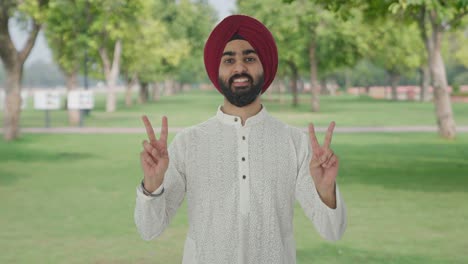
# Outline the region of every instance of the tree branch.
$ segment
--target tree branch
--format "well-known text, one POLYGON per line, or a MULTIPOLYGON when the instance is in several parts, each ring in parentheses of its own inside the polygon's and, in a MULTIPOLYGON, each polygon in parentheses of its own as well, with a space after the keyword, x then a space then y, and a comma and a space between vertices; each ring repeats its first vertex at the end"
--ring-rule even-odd
POLYGON ((30 53, 33 47, 36 40, 41 27, 42 26, 35 21, 33 23, 33 28, 29 34, 28 38, 24 46, 20 52, 19 53, 19 59, 21 64, 24 63, 24 62, 30 53))
MULTIPOLYGON (((120 62, 122 47, 121 40, 117 40, 115 44, 113 59, 112 68, 113 71, 118 71, 120 62)), ((117 75, 119 73, 113 72, 113 74, 117 75)))
POLYGON ((12 3, 6 2, 0 2, 0 8, 1 6, 0 13, 0 57, 3 62, 8 69, 14 64, 14 57, 17 56, 17 52, 13 42, 10 35, 8 27, 9 16, 8 11, 13 7, 12 3))
POLYGON ((465 8, 462 12, 456 15, 453 19, 448 22, 448 25, 452 25, 458 23, 464 16, 468 14, 468 8, 465 8))
POLYGON ((110 61, 106 51, 104 47, 100 47, 102 48, 99 48, 99 53, 102 60, 104 66, 104 70, 106 77, 107 78, 110 72, 111 64, 110 66, 110 61))

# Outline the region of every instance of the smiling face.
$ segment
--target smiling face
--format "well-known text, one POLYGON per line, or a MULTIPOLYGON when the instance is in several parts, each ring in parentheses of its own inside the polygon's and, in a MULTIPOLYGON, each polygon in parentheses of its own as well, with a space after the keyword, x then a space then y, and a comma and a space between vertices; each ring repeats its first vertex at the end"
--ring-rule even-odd
POLYGON ((253 47, 252 47, 248 41, 236 39, 227 43, 224 49, 219 68, 219 84, 227 100, 234 105, 240 107, 251 104, 260 95, 264 82, 263 67, 259 58, 253 47))

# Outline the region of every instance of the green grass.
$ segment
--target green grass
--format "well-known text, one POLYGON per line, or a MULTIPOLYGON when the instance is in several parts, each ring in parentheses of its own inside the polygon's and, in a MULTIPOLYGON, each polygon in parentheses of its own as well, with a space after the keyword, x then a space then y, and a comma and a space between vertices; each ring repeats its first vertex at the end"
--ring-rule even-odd
MULTIPOLYGON (((162 236, 148 243, 140 239, 133 222, 135 188, 141 178, 138 156, 143 135, 45 135, 23 135, 19 141, 7 143, 0 140, 0 263, 180 263, 187 226, 185 203, 162 236)), ((348 208, 348 228, 343 239, 336 243, 329 243, 320 238, 299 207, 295 212, 295 228, 298 263, 464 263, 468 263, 468 239, 468 161, 468 134, 460 134, 455 141, 441 140, 433 133, 377 134, 336 134, 332 145, 341 158, 339 181, 341 190, 348 208)))
MULTIPOLYGON (((300 96, 300 97, 300 103, 298 107, 291 107, 291 95, 263 95, 264 103, 268 111, 280 119, 292 125, 299 126, 305 126, 312 121, 321 126, 328 125, 331 120, 335 120, 338 126, 375 126, 436 125, 433 102, 396 102, 348 95, 332 97, 328 96, 321 96, 321 110, 318 114, 310 112, 310 97, 307 93, 300 96)), ((145 105, 135 105, 129 108, 125 107, 123 94, 118 94, 118 111, 114 113, 105 113, 105 97, 101 94, 96 94, 96 108, 85 118, 84 125, 95 127, 141 127, 140 115, 146 114, 158 122, 163 114, 169 117, 169 125, 175 127, 183 127, 193 125, 204 121, 215 114, 217 108, 223 101, 222 96, 216 91, 203 91, 195 90, 172 96, 163 96, 159 102, 152 102, 145 105)), ((32 99, 30 98, 29 107, 22 112, 21 121, 21 127, 44 127, 45 112, 32 109, 32 99)), ((453 108, 456 124, 461 125, 468 125, 468 105, 464 103, 453 103, 453 108)), ((52 127, 58 127, 67 126, 67 113, 63 110, 50 112, 52 127)), ((4 117, 0 116, 0 123, 4 117)))

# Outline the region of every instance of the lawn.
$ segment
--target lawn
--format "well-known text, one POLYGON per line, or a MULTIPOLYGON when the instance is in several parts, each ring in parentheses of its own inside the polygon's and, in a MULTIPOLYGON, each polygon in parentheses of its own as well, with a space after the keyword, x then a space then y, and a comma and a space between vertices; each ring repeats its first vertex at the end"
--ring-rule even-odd
MULTIPOLYGON (((25 134, 19 141, 7 143, 0 140, 0 263, 180 263, 187 224, 185 204, 180 209, 170 226, 161 237, 149 242, 140 239, 133 222, 135 188, 141 179, 138 156, 143 135, 67 135, 25 134)), ((335 134, 333 145, 341 160, 339 183, 348 208, 348 228, 342 240, 336 243, 329 243, 320 238, 299 207, 295 212, 295 228, 298 263, 464 263, 468 263, 468 239, 468 161, 468 134, 460 134, 455 141, 441 140, 433 133, 379 134, 340 134, 335 134)), ((128 115, 151 109, 144 107, 134 113, 129 110, 122 112, 128 115)), ((138 125, 129 119, 124 125, 138 125)))
MULTIPOLYGON (((347 95, 333 97, 321 96, 321 110, 318 114, 310 112, 310 97, 307 93, 300 96, 300 103, 298 107, 292 107, 290 95, 276 95, 264 95, 264 104, 268 111, 280 119, 294 126, 305 126, 312 121, 321 126, 325 126, 332 120, 336 121, 338 126, 373 126, 436 125, 433 102, 413 102, 378 100, 367 97, 362 97, 347 95)), ((222 96, 216 91, 203 91, 195 90, 190 92, 186 92, 173 96, 163 96, 159 102, 153 102, 143 105, 135 105, 129 108, 125 107, 123 94, 118 94, 118 111, 114 113, 108 113, 104 112, 105 100, 104 94, 96 94, 96 101, 95 108, 84 120, 84 125, 94 127, 141 127, 142 125, 139 117, 143 114, 147 114, 154 120, 159 121, 162 115, 167 115, 169 119, 169 125, 175 127, 184 127, 199 123, 214 115, 218 106, 222 103, 222 96)), ((28 107, 22 112, 21 127, 43 127, 45 123, 45 112, 32 109, 32 98, 29 98, 28 107)), ((468 125, 468 103, 453 103, 453 108, 455 120, 458 125, 468 125)), ((65 110, 50 111, 51 127, 60 127, 67 126, 67 114, 65 110)), ((1 123, 4 116, 0 116, 1 123)))

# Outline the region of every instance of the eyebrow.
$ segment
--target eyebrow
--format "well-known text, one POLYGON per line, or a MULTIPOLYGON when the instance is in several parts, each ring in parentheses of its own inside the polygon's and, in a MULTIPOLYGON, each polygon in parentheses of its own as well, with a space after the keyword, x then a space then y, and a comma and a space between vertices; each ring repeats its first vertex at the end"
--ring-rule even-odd
MULTIPOLYGON (((252 54, 257 54, 255 50, 251 49, 246 49, 248 50, 243 50, 242 53, 244 55, 248 55, 254 53, 252 54)), ((232 51, 225 51, 227 52, 223 52, 222 56, 235 56, 236 54, 236 52, 232 51)))

